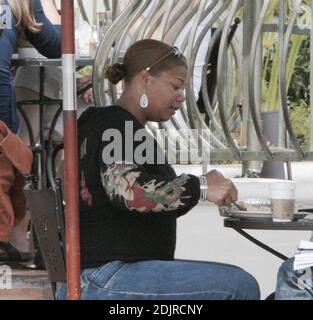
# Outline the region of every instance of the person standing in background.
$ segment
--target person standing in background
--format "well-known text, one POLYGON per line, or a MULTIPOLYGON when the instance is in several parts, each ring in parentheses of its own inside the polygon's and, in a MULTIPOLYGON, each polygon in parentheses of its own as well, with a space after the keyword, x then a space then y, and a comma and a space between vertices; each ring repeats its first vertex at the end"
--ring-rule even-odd
MULTIPOLYGON (((12 17, 10 25, 5 25, 5 28, 1 29, 0 42, 0 119, 2 122, 2 135, 0 143, 6 146, 1 149, 0 158, 0 261, 24 261, 29 259, 29 255, 20 253, 10 242, 10 239, 13 228, 17 223, 20 223, 25 215, 25 200, 23 192, 23 185, 20 178, 24 173, 19 170, 19 161, 27 161, 20 158, 21 149, 26 148, 14 134, 17 134, 19 127, 16 105, 15 86, 13 76, 11 70, 11 63, 12 55, 17 45, 18 37, 22 36, 28 41, 43 55, 50 58, 59 58, 61 55, 61 43, 60 18, 52 0, 0 0, 1 7, 12 17), (13 149, 17 152, 15 154, 11 153, 13 149), (13 144, 7 147, 8 142, 13 144), (19 148, 15 149, 18 144, 19 148), (19 195, 18 199, 15 195, 19 195)), ((28 157, 28 163, 32 157, 28 157)))

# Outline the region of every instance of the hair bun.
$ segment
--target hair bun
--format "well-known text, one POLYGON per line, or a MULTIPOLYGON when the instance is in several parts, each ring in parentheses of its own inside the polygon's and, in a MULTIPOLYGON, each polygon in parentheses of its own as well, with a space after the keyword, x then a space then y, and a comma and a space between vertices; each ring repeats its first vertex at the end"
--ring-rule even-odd
POLYGON ((118 63, 114 63, 113 65, 106 66, 105 75, 105 76, 112 84, 116 84, 124 78, 127 72, 127 69, 125 65, 123 64, 118 63))

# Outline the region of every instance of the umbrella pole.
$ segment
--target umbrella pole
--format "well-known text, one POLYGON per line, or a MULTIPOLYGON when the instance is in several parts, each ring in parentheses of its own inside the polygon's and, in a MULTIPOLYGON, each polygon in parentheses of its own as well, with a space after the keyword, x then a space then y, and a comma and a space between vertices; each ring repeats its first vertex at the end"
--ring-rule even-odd
POLYGON ((67 278, 68 300, 80 300, 80 242, 79 227, 78 176, 77 118, 77 110, 75 68, 75 51, 74 28, 74 15, 73 0, 62 0, 61 4, 62 8, 62 61, 63 83, 63 97, 64 141, 65 175, 66 222, 66 262, 67 278))

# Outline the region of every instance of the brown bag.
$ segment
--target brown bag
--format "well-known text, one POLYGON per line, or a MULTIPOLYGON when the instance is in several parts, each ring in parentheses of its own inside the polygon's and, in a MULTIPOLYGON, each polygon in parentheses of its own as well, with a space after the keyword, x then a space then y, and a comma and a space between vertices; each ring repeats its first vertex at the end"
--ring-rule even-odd
POLYGON ((6 242, 9 240, 11 232, 14 226, 20 223, 24 219, 26 211, 26 199, 23 191, 24 185, 24 175, 30 173, 33 159, 31 150, 24 145, 21 139, 11 132, 5 124, 4 122, 0 121, 0 241, 6 242))

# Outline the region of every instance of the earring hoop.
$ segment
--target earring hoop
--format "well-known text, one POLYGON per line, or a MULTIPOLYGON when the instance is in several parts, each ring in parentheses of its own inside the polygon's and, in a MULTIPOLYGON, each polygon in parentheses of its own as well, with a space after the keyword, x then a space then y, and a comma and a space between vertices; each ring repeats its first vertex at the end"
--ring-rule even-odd
POLYGON ((141 97, 140 100, 140 107, 143 108, 147 108, 149 104, 148 97, 147 98, 146 90, 144 90, 144 92, 141 97))

